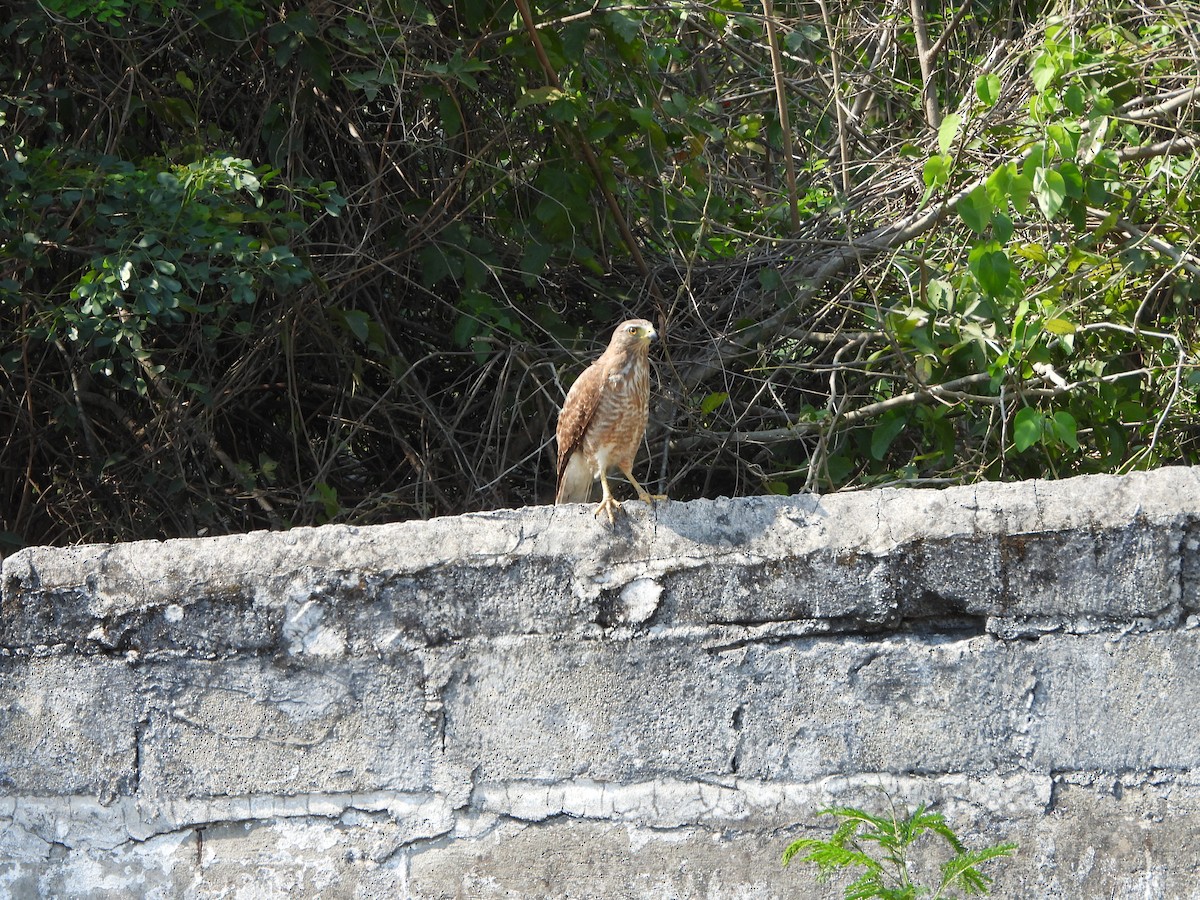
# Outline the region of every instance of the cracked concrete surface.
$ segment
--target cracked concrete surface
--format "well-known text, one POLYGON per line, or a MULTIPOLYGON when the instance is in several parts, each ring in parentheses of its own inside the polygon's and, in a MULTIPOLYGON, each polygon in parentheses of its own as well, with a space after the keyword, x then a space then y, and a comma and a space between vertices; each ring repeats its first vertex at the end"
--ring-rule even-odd
POLYGON ((368 528, 331 527, 195 540, 21 551, 4 561, 0 633, 0 897, 825 898, 838 892, 778 858, 790 839, 829 832, 817 811, 832 804, 934 803, 969 843, 1019 841, 1019 856, 994 866, 997 897, 1200 897, 1200 731, 1194 724, 1200 677, 1200 471, 1181 468, 1124 476, 925 490, 627 505, 615 528, 597 522, 586 507, 541 507, 368 528))

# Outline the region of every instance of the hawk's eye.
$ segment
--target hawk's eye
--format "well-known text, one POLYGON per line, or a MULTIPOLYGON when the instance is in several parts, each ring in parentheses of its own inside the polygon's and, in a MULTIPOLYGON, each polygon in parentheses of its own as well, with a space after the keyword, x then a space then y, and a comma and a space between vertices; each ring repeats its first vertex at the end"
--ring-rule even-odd
POLYGON ((637 333, 637 327, 635 326, 631 326, 628 328, 628 332, 632 335, 636 335, 637 333))

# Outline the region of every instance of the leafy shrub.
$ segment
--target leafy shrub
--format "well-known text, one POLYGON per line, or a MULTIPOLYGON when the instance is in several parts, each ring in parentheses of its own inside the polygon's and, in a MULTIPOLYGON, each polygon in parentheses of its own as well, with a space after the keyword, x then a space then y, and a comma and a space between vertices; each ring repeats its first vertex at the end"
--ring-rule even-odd
POLYGON ((783 865, 787 865, 797 857, 818 867, 818 877, 825 880, 843 869, 862 869, 861 874, 844 889, 845 900, 914 900, 919 897, 950 900, 952 890, 962 890, 965 895, 986 894, 991 879, 978 869, 984 862, 1014 854, 1017 844, 1007 843, 994 845, 978 850, 968 850, 940 814, 931 812, 922 804, 904 816, 893 808, 888 816, 875 816, 855 807, 834 807, 822 810, 820 814, 833 816, 841 821, 829 839, 798 839, 788 846, 783 855, 783 865), (940 878, 935 886, 923 886, 914 880, 912 853, 915 844, 927 835, 941 839, 953 854, 939 866, 940 878))
POLYGON ((651 481, 674 498, 1116 472, 1199 459, 1195 305, 1200 293, 1195 47, 1183 8, 1114 0, 1070 10, 1051 3, 875 5, 804 2, 774 8, 733 0, 654 7, 492 0, 453 4, 405 0, 282 7, 257 0, 21 0, 0 27, 0 320, 9 338, 1 349, 0 538, 6 545, 213 533, 328 521, 373 522, 547 501, 553 489, 552 423, 570 376, 626 314, 654 317, 666 333, 648 439, 651 481))

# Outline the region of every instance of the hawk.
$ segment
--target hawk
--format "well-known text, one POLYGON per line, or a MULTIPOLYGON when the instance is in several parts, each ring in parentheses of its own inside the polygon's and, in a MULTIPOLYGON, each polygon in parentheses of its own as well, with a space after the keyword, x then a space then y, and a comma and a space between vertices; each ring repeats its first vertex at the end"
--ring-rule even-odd
POLYGON ((614 511, 618 505, 611 492, 607 477, 609 470, 618 469, 634 488, 640 500, 649 503, 667 497, 649 494, 634 477, 631 470, 647 424, 649 393, 649 344, 658 338, 654 326, 643 318, 622 322, 615 330, 607 349, 573 384, 566 397, 558 419, 556 433, 558 448, 556 504, 589 502, 593 480, 600 479, 603 497, 593 515, 606 513, 611 524, 615 524, 614 511))

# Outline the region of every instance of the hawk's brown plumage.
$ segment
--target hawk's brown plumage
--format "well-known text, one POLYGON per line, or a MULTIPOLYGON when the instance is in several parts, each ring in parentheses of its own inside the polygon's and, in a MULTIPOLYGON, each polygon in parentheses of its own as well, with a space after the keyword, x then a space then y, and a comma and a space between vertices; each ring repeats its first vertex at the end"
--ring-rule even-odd
POLYGON ((557 424, 558 457, 556 503, 589 502, 593 480, 600 479, 604 497, 594 514, 607 513, 610 523, 614 521, 613 511, 617 505, 608 484, 607 472, 618 469, 634 488, 641 500, 648 502, 666 498, 649 494, 632 475, 631 469, 646 428, 649 396, 649 343, 658 337, 653 325, 644 319, 625 321, 615 329, 607 350, 574 382, 566 397, 557 424))

